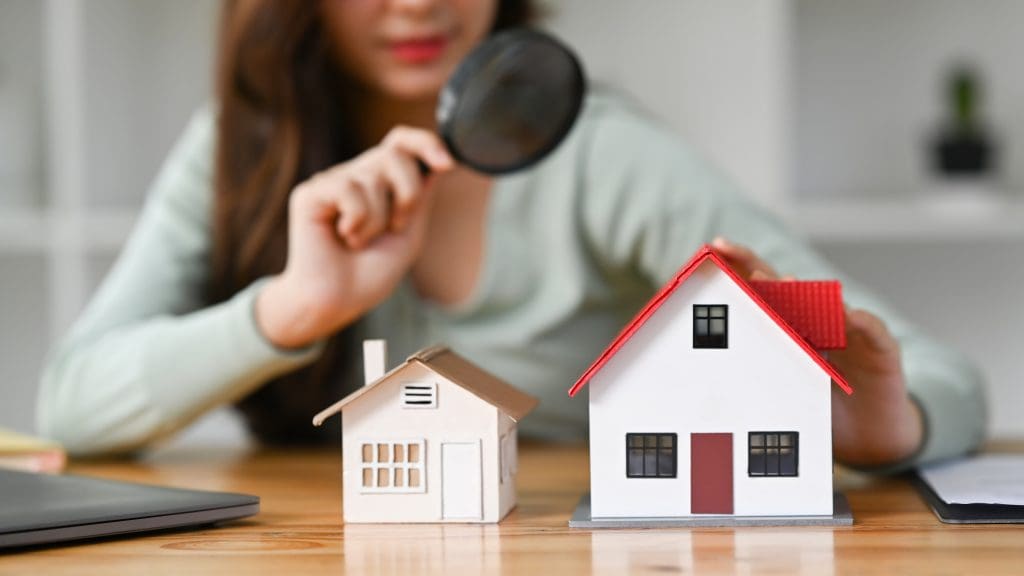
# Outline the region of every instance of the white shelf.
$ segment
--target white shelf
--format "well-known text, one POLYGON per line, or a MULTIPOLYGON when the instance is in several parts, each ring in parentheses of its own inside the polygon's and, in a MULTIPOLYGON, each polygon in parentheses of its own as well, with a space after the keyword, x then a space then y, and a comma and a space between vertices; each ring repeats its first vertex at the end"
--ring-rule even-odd
POLYGON ((896 200, 880 199, 864 200, 838 199, 834 200, 793 203, 778 212, 794 228, 812 240, 868 243, 882 241, 951 241, 1024 240, 1024 198, 1005 196, 920 195, 896 200))
POLYGON ((84 213, 61 213, 53 210, 35 209, 10 209, 0 211, 0 253, 35 252, 43 253, 72 250, 84 254, 116 251, 120 249, 130 233, 137 214, 137 209, 94 209, 84 213))

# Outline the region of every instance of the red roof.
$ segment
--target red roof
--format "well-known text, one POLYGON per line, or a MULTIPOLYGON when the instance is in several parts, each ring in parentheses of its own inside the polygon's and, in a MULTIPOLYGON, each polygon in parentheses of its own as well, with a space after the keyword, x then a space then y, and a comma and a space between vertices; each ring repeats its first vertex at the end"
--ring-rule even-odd
MULTIPOLYGON (((753 287, 744 280, 708 245, 704 245, 695 255, 645 306, 637 315, 621 332, 569 390, 569 397, 575 396, 604 366, 646 322, 690 275, 704 262, 710 260, 724 272, 787 334, 825 371, 840 388, 848 394, 852 394, 853 390, 842 375, 830 364, 774 309, 765 300, 753 287)), ((840 297, 839 306, 841 312, 842 306, 840 297)))
POLYGON ((748 282, 755 292, 816 350, 844 349, 846 344, 845 316, 840 282, 833 281, 752 281, 748 282))

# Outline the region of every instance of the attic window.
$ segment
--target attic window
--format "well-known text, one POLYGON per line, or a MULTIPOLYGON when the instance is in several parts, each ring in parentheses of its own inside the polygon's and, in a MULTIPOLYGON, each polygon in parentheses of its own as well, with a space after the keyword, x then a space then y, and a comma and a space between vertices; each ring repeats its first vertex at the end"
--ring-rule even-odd
POLYGON ((728 305, 693 305, 693 347, 707 349, 723 349, 728 348, 728 305))
POLYGON ((437 408, 437 387, 435 382, 417 382, 403 385, 401 398, 403 408, 413 409, 428 408, 437 408))

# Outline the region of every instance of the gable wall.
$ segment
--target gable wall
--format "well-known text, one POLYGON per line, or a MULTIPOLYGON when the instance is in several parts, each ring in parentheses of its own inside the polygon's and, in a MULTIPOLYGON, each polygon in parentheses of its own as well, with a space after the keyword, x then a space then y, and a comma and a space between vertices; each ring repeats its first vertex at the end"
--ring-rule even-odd
POLYGON ((734 513, 738 515, 832 514, 832 469, 830 408, 831 380, 731 279, 710 262, 704 262, 589 383, 592 510, 595 517, 638 516, 684 516, 690 514, 690 432, 733 432, 734 513), (747 472, 747 433, 751 431, 799 431, 799 476, 795 478, 749 478, 747 472), (679 433, 676 479, 627 479, 625 437, 627 433, 679 433), (729 348, 724 350, 695 350, 692 346, 692 304, 729 304, 729 348))

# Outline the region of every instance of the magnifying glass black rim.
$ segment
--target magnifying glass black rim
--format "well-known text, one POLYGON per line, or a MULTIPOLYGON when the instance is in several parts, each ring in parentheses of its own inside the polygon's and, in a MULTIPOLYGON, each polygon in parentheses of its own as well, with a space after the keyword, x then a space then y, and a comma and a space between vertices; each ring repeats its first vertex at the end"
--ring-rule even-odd
POLYGON ((570 48, 551 36, 536 30, 524 28, 516 28, 502 31, 489 38, 466 57, 446 84, 444 90, 454 95, 461 95, 465 85, 473 80, 477 71, 495 56, 510 45, 523 40, 546 43, 565 53, 568 57, 571 64, 571 91, 567 96, 573 98, 572 107, 547 144, 517 163, 509 164, 488 164, 477 162, 463 155, 454 141, 455 120, 458 116, 458 97, 454 103, 455 108, 439 120, 439 133, 449 150, 457 161, 481 172, 498 175, 517 171, 536 163, 552 151, 562 142, 573 126, 582 106, 586 83, 580 61, 570 48))

